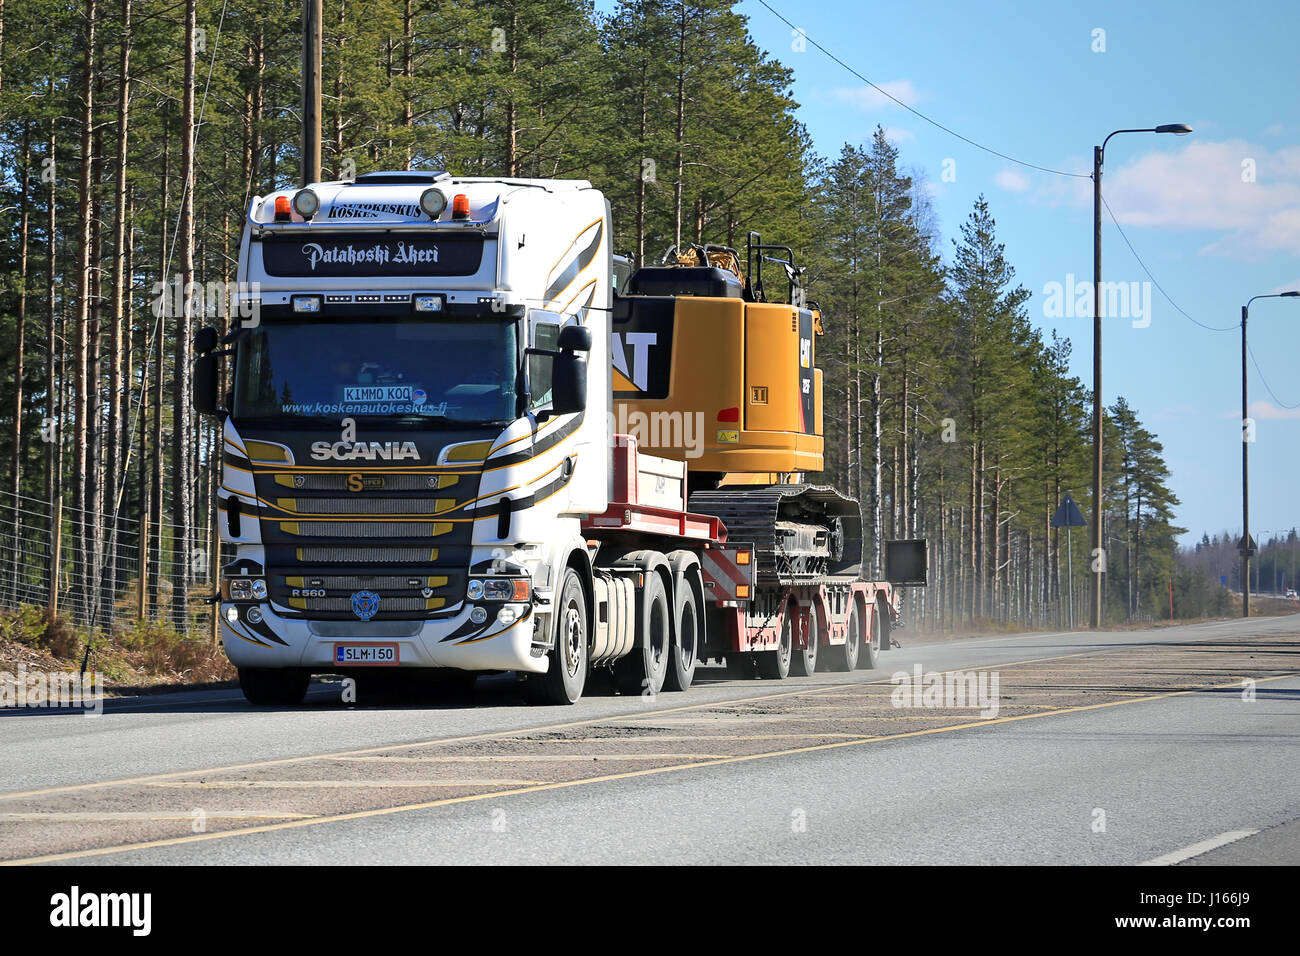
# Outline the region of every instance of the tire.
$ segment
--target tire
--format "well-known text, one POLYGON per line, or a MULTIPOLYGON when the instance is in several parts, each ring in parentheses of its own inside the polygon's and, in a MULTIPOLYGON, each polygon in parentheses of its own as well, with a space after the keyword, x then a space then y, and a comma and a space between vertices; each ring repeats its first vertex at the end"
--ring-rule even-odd
POLYGON ((782 680, 789 676, 793 655, 792 613, 788 607, 784 614, 778 646, 776 650, 760 652, 756 654, 758 672, 760 677, 767 680, 782 680))
POLYGON ((873 609, 870 642, 864 642, 860 650, 857 667, 865 670, 876 669, 879 665, 879 655, 885 648, 887 640, 887 620, 885 608, 883 602, 877 601, 873 609))
POLYGON ((752 680, 755 676, 755 654, 750 652, 727 654, 725 660, 728 677, 737 680, 752 680))
POLYGON ((847 672, 854 670, 857 664, 863 635, 858 603, 854 601, 847 627, 845 644, 833 645, 827 648, 827 657, 830 671, 847 672))
POLYGON ((809 619, 810 625, 807 637, 807 646, 803 649, 794 651, 792 660, 791 671, 795 676, 812 676, 817 669, 822 633, 824 629, 821 625, 821 619, 814 606, 810 611, 809 619))
POLYGON ((555 642, 547 654, 548 670, 543 674, 529 674, 522 690, 529 703, 541 705, 568 705, 577 702, 583 694, 589 669, 590 635, 585 598, 580 577, 574 569, 568 568, 565 572, 555 611, 555 642))
POLYGON ((676 601, 675 626, 665 679, 664 688, 669 691, 686 691, 692 683, 703 642, 701 632, 703 623, 693 582, 698 579, 693 571, 681 578, 681 586, 677 588, 676 601))
POLYGON ((637 642, 631 652, 615 662, 615 673, 620 692, 626 696, 640 695, 657 696, 664 686, 672 645, 669 597, 661 576, 655 572, 645 572, 644 586, 637 591, 637 642))
POLYGON ((260 706, 297 705, 302 703, 310 683, 311 672, 295 669, 239 668, 238 674, 241 691, 249 703, 260 706))

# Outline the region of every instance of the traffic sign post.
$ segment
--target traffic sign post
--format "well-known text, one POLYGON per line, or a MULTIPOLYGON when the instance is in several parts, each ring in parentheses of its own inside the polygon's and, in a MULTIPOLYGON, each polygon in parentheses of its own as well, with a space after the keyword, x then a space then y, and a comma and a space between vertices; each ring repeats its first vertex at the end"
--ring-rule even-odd
POLYGON ((1068 491, 1064 496, 1050 523, 1050 527, 1065 527, 1067 531, 1067 599, 1069 628, 1074 629, 1072 556, 1072 526, 1084 527, 1087 523, 1083 515, 1068 491))

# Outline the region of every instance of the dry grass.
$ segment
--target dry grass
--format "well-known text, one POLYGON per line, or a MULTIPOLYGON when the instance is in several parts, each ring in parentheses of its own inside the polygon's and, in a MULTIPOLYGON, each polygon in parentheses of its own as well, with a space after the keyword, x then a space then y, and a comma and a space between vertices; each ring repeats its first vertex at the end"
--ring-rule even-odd
MULTIPOLYGON (((91 647, 87 668, 102 673, 109 691, 131 688, 181 686, 234 680, 236 672, 219 646, 214 647, 205 639, 186 638, 170 626, 148 621, 117 628, 111 635, 97 633, 91 647)), ((73 628, 64 618, 50 615, 47 610, 26 606, 13 610, 0 610, 0 671, 14 672, 20 664, 30 670, 61 671, 79 669, 86 651, 87 631, 73 628)))

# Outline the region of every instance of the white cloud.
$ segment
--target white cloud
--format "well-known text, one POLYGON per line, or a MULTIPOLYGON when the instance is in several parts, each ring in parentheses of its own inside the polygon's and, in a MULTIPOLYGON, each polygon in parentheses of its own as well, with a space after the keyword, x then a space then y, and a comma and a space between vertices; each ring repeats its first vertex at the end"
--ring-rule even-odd
POLYGON ((1019 193, 1028 191, 1031 187, 1031 182, 1028 176, 1016 169, 1006 166, 995 175, 995 183, 1004 190, 1019 193))
POLYGON ((1282 284, 1271 289, 1268 294, 1275 295, 1283 292, 1300 290, 1300 278, 1282 284))
MULTIPOLYGON (((1225 233, 1201 249, 1202 253, 1247 258, 1276 251, 1300 252, 1300 145, 1272 150, 1239 140, 1191 143, 1181 150, 1146 154, 1107 171, 1102 181, 1108 205, 1122 226, 1207 230, 1225 233)), ((1049 182, 1036 192, 1036 198, 1049 205, 1086 206, 1091 200, 1091 182, 1079 180, 1049 182)))
MULTIPOLYGON (((1252 401, 1248 407, 1250 417, 1256 421, 1279 420, 1300 420, 1300 408, 1292 409, 1283 408, 1268 401, 1252 401)), ((1239 407, 1235 410, 1222 412, 1219 418, 1240 420, 1240 411, 1239 407)))
MULTIPOLYGON (((875 88, 870 86, 839 87, 832 90, 833 96, 840 101, 865 111, 874 111, 897 106, 897 104, 875 88)), ((879 88, 898 100, 910 106, 931 98, 915 88, 910 80, 900 79, 877 84, 879 88)))
POLYGON ((1279 135, 1284 132, 1285 126, 1281 123, 1274 123, 1263 130, 1266 135, 1274 136, 1279 135))
POLYGON ((1249 404, 1250 416, 1257 420, 1300 420, 1300 408, 1294 409, 1288 409, 1277 406, 1267 401, 1257 401, 1249 404))

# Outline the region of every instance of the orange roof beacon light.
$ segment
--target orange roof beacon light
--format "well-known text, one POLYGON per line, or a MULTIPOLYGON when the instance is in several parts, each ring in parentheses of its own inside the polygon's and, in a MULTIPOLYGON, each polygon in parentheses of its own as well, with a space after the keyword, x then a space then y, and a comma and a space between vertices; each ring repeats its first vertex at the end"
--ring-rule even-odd
POLYGON ((453 220, 467 220, 470 214, 470 210, 468 196, 462 193, 454 195, 452 206, 453 220))
POLYGON ((276 196, 274 210, 275 208, 274 221, 278 223, 291 221, 291 204, 288 196, 276 196))

